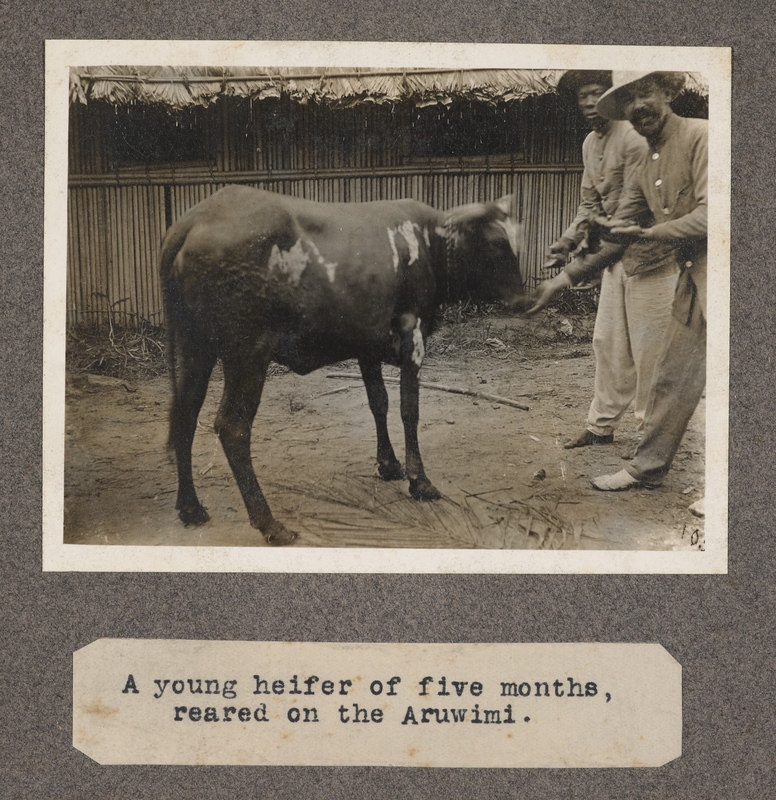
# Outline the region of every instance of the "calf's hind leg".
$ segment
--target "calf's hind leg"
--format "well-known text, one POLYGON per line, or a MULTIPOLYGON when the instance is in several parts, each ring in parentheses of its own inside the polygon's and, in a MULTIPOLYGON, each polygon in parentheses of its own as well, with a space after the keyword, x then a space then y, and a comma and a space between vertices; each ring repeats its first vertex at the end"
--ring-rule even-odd
POLYGON ((377 457, 379 474, 385 480, 401 480, 404 476, 404 472, 396 456, 389 438, 387 426, 388 398, 382 375, 381 362, 359 359, 359 365, 366 389, 370 408, 375 421, 377 440, 377 457))
POLYGON ((178 476, 178 491, 176 505, 181 520, 187 525, 199 525, 209 521, 209 516, 197 497, 192 474, 192 448, 198 416, 206 395, 208 383, 216 358, 215 354, 209 344, 203 341, 191 342, 184 348, 185 343, 179 337, 174 344, 176 348, 176 373, 173 377, 173 399, 170 411, 170 425, 168 445, 173 447, 176 459, 178 476))
POLYGON ((215 423, 215 427, 246 507, 251 525, 263 533, 269 544, 282 545, 291 543, 296 537, 296 533, 290 531, 274 518, 257 480, 251 459, 251 428, 259 404, 270 359, 269 348, 250 357, 242 353, 233 358, 223 359, 224 375, 224 392, 215 423))

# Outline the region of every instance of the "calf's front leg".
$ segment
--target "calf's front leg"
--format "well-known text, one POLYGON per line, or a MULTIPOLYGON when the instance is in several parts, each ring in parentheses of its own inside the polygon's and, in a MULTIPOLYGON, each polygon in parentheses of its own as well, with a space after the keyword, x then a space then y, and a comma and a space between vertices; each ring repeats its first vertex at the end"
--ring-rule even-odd
POLYGON ((389 437, 387 425, 388 397, 382 375, 380 361, 360 358, 359 364, 367 393, 369 405, 375 421, 377 440, 377 457, 379 474, 385 480, 400 480, 405 476, 400 463, 396 457, 389 437))
POLYGON ((406 474, 409 480, 409 492, 415 500, 428 501, 439 499, 441 495, 426 476, 420 453, 417 432, 419 417, 419 373, 425 353, 425 344, 421 330, 421 319, 414 314, 404 314, 400 321, 401 351, 400 406, 405 435, 406 474))

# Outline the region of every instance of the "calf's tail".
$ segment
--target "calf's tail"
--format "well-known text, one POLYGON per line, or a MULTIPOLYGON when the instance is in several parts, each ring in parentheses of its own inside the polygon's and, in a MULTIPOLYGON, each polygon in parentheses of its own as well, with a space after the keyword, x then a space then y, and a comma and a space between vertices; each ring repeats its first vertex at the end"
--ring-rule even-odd
POLYGON ((167 445, 169 449, 174 445, 173 428, 173 417, 179 405, 178 350, 187 324, 186 320, 189 315, 186 309, 179 277, 176 273, 175 264, 189 229, 179 221, 169 229, 162 245, 160 256, 160 273, 167 338, 167 355, 168 371, 171 379, 172 401, 167 445))

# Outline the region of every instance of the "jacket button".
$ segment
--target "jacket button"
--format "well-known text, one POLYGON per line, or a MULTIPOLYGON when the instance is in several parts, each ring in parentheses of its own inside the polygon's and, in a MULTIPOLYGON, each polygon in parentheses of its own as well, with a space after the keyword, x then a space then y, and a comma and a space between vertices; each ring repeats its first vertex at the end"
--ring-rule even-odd
POLYGON ((688 261, 684 263, 686 268, 690 268, 693 266, 693 262, 692 261, 688 261))
POLYGON ((667 215, 671 212, 670 211, 668 207, 664 207, 663 209, 663 213, 666 215, 667 215))
POLYGON ((651 157, 653 161, 659 159, 659 153, 653 153, 651 157))

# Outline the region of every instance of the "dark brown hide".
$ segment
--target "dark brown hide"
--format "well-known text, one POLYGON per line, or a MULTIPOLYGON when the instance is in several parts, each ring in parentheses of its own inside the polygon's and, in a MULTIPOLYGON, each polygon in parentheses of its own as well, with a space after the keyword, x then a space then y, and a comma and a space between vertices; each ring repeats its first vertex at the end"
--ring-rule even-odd
POLYGON ((197 497, 192 478, 191 451, 196 422, 216 359, 222 359, 225 386, 215 425, 246 506, 251 525, 261 530, 271 543, 289 543, 295 536, 274 519, 252 469, 249 437, 271 359, 301 374, 345 359, 358 359, 376 426, 378 470, 385 480, 399 479, 405 475, 390 442, 386 425, 388 400, 381 373, 381 362, 401 368, 401 414, 405 432, 406 474, 413 499, 434 500, 440 495, 426 476, 418 447, 418 378, 427 339, 433 329, 440 304, 468 297, 502 300, 513 306, 523 301, 518 261, 519 227, 507 213, 510 197, 493 204, 477 204, 442 213, 413 200, 344 204, 319 203, 234 185, 223 189, 188 212, 169 229, 161 251, 161 273, 169 331, 173 386, 169 439, 177 457, 179 486, 176 508, 185 524, 205 523, 209 517, 197 497))

